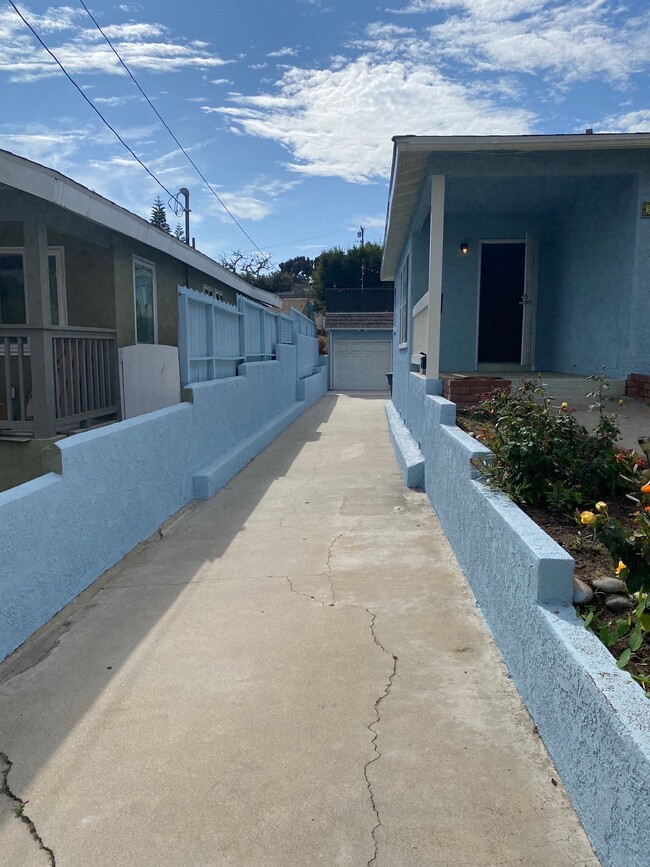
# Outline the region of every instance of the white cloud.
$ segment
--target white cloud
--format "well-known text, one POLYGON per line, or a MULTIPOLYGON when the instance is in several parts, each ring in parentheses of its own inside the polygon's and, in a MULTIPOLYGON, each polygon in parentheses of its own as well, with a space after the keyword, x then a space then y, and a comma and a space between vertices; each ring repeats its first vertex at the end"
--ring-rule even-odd
POLYGON ((222 78, 218 79, 214 79, 209 82, 214 85, 219 85, 232 84, 234 83, 230 80, 226 78, 222 78))
POLYGON ((650 131, 650 108, 627 112, 619 115, 613 115, 606 118, 601 122, 594 125, 595 131, 600 132, 635 133, 636 132, 646 132, 650 131))
POLYGON ((276 93, 236 98, 233 105, 204 111, 216 111, 227 116, 230 122, 247 134, 280 142, 292 155, 290 170, 309 175, 337 176, 353 182, 366 182, 387 177, 391 159, 391 136, 399 134, 489 134, 530 132, 534 117, 529 111, 516 108, 500 108, 488 100, 474 97, 469 88, 446 79, 440 72, 426 66, 410 66, 398 61, 375 63, 363 57, 339 70, 309 70, 293 68, 284 75, 276 93))
POLYGON ((390 54, 400 52, 401 56, 419 56, 432 62, 461 63, 480 73, 488 71, 543 75, 553 88, 561 89, 571 82, 602 78, 622 85, 633 74, 647 67, 649 62, 647 47, 650 36, 650 20, 647 16, 636 16, 615 0, 592 0, 586 4, 571 0, 414 0, 404 7, 389 11, 397 13, 445 12, 443 21, 410 34, 406 28, 389 28, 384 25, 373 25, 367 28, 364 39, 356 42, 370 51, 381 49, 390 54))
POLYGON ((106 105, 110 107, 116 107, 121 106, 133 101, 141 101, 144 99, 138 94, 131 95, 127 95, 108 97, 94 97, 93 102, 97 104, 106 105))
POLYGON ((297 49, 289 47, 284 47, 280 49, 269 53, 265 56, 272 58, 295 57, 298 53, 297 49))
MULTIPOLYGON (((149 70, 159 72, 176 72, 186 68, 216 68, 235 61, 221 59, 203 43, 172 39, 166 27, 155 23, 129 23, 125 24, 106 24, 103 28, 128 66, 133 70, 149 70)), ((84 11, 62 6, 52 8, 40 16, 26 9, 25 16, 40 34, 46 37, 47 44, 71 74, 98 73, 126 75, 117 58, 96 28, 84 26, 88 19, 84 11)), ((11 82, 28 82, 59 74, 58 67, 11 9, 1 9, 0 14, 0 74, 6 74, 11 82)))
MULTIPOLYGON (((212 185, 217 191, 219 196, 234 216, 240 219, 247 219, 253 221, 261 221, 275 210, 275 201, 295 187, 300 181, 282 181, 278 179, 259 178, 251 183, 237 190, 223 190, 217 185, 212 185)), ((213 199, 208 211, 225 223, 229 222, 230 218, 217 201, 213 199)))
POLYGON ((376 230, 384 231, 386 218, 384 213, 380 214, 370 215, 354 218, 353 218, 347 222, 346 227, 349 231, 354 232, 358 230, 360 226, 363 226, 366 231, 366 239, 369 232, 376 230))

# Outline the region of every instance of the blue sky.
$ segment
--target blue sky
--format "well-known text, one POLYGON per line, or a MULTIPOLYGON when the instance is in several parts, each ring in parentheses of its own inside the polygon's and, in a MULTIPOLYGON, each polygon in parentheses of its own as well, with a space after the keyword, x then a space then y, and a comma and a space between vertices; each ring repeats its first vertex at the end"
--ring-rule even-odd
MULTIPOLYGON (((553 133, 650 130, 650 17, 645 0, 581 2, 549 0, 330 0, 165 0, 101 4, 85 2, 184 147, 255 242, 277 262, 296 255, 316 256, 323 247, 355 244, 358 226, 365 225, 367 240, 382 240, 393 135, 553 133)), ((58 169, 132 211, 148 218, 155 195, 169 199, 134 161, 55 66, 6 1, 0 0, 0 147, 58 169)), ((58 6, 32 0, 17 5, 97 107, 171 192, 187 185, 192 195, 192 233, 200 249, 212 256, 252 247, 196 174, 139 93, 78 1, 58 6)))

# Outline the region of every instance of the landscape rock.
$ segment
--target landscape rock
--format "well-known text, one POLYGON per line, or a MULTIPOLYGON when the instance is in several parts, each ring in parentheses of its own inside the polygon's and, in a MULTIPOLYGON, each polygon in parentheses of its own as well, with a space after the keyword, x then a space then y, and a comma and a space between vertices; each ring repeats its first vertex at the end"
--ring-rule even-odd
POLYGON ((607 577, 599 578, 593 581, 593 586, 595 589, 608 594, 614 594, 625 593, 626 589, 626 585, 623 581, 617 578, 606 576, 607 577))
POLYGON ((573 579, 573 604, 576 605, 588 603, 593 599, 594 594, 591 588, 582 580, 574 576, 573 579))
POLYGON ((635 604, 633 600, 626 596, 618 595, 610 595, 605 599, 605 604, 608 609, 614 613, 624 613, 635 607, 635 604))

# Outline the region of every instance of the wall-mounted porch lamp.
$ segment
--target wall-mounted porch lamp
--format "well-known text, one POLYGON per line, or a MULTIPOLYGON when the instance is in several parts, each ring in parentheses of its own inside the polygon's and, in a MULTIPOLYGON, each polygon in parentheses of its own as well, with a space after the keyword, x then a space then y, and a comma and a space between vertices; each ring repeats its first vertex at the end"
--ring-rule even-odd
POLYGON ((463 241, 460 245, 459 249, 460 249, 461 254, 465 255, 468 254, 469 250, 469 246, 467 242, 463 241))

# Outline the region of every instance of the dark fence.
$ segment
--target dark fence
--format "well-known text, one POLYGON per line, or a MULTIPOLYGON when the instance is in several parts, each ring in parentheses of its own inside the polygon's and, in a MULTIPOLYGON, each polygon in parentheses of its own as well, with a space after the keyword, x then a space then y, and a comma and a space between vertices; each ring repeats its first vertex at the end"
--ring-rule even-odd
POLYGON ((394 301, 394 288, 379 287, 381 288, 340 288, 326 289, 326 312, 330 313, 361 312, 392 312, 394 301))

